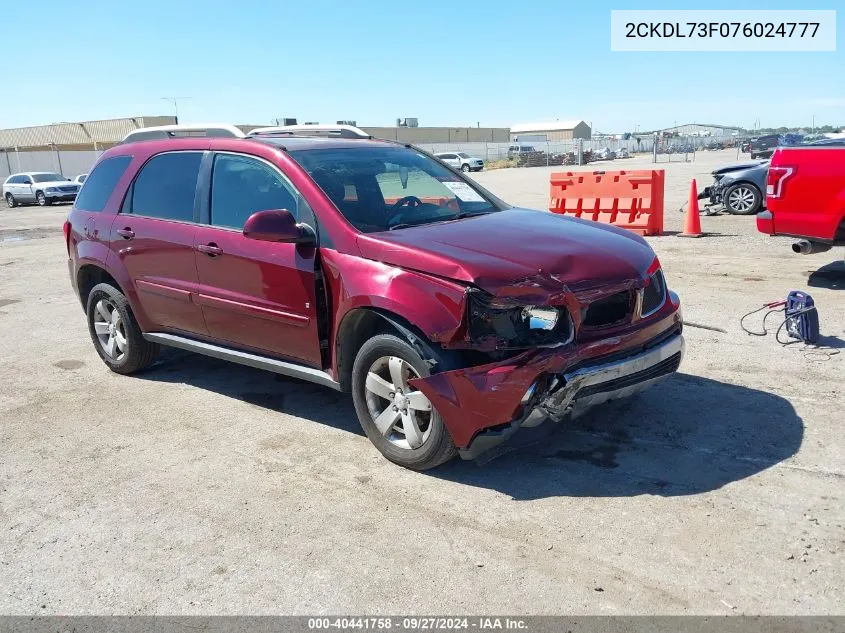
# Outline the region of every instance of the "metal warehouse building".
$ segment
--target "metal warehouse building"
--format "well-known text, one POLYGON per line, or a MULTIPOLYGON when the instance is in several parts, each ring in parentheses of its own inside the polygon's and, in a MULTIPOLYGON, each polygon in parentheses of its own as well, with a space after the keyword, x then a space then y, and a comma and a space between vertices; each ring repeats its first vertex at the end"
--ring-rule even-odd
POLYGON ((514 124, 510 129, 511 140, 516 141, 525 140, 554 142, 575 139, 582 139, 589 140, 591 136, 591 128, 587 123, 581 120, 573 120, 569 121, 562 121, 541 123, 514 124))

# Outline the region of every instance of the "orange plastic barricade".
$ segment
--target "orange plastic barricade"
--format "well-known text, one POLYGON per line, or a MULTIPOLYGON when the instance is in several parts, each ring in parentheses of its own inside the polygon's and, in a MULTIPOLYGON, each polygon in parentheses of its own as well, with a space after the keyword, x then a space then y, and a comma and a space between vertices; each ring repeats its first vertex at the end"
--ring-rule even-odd
POLYGON ((557 172, 550 175, 550 212, 607 223, 636 232, 641 235, 663 235, 664 189, 664 170, 557 172))

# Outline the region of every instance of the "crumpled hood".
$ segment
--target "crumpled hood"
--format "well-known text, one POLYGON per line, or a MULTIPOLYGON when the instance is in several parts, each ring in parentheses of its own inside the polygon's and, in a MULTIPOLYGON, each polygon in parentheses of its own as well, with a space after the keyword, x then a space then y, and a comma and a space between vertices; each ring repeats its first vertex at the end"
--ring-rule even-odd
POLYGON ((608 225, 571 218, 546 212, 523 209, 511 209, 482 216, 360 236, 358 241, 362 257, 473 284, 495 295, 526 299, 548 297, 550 293, 578 292, 609 285, 616 286, 634 281, 642 281, 655 256, 650 246, 637 234, 608 225))
POLYGON ((732 164, 712 171, 711 174, 715 176, 757 167, 763 164, 767 164, 771 161, 765 160, 761 161, 757 161, 753 162, 732 164))

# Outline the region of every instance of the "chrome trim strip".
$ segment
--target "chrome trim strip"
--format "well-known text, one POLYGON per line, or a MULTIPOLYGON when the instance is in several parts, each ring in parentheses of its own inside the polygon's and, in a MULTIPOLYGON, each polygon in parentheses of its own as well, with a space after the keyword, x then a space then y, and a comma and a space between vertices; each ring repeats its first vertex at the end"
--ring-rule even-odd
POLYGON ((331 378, 327 373, 322 370, 262 356, 243 351, 220 346, 167 333, 154 333, 144 333, 144 338, 149 341, 221 359, 287 376, 301 379, 340 391, 340 384, 331 378))

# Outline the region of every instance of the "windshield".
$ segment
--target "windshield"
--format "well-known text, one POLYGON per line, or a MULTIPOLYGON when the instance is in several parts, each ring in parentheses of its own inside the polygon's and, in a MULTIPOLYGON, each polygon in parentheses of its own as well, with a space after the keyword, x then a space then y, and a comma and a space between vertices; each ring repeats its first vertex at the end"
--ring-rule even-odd
POLYGON ((369 233, 430 223, 447 221, 501 210, 495 201, 489 199, 471 184, 438 162, 412 149, 394 146, 299 150, 290 151, 290 155, 297 160, 334 203, 347 220, 362 232, 369 233))
POLYGON ((67 179, 63 176, 55 173, 41 173, 39 174, 32 174, 33 181, 37 183, 57 181, 63 181, 67 179))

